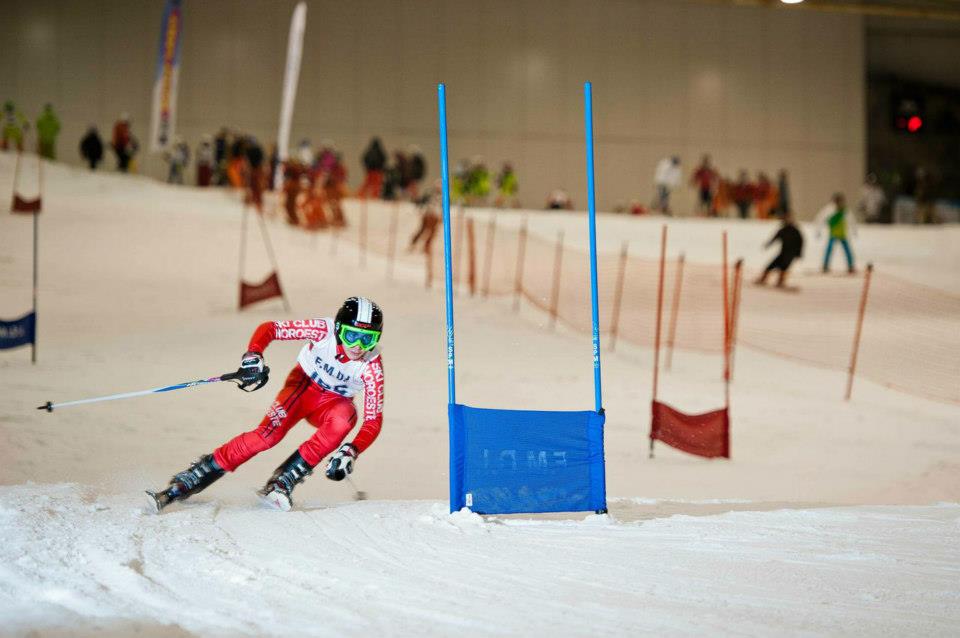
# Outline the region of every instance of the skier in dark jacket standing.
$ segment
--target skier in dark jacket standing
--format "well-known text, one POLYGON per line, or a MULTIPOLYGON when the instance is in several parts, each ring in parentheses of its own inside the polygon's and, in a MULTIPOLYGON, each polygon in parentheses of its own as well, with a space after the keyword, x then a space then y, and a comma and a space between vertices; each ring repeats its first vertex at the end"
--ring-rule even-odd
POLYGON ((91 170, 95 170, 103 158, 104 150, 103 143, 96 127, 91 125, 86 134, 82 139, 80 145, 80 152, 82 156, 89 165, 91 170))
POLYGON ((362 158, 362 163, 366 173, 364 182, 358 191, 357 196, 363 198, 379 198, 382 194, 384 178, 384 173, 387 161, 386 153, 379 138, 373 137, 362 158))
POLYGON ((769 274, 775 270, 779 271, 778 279, 776 284, 777 288, 786 288, 786 278, 788 270, 795 259, 802 257, 804 240, 801 232, 795 224, 790 213, 785 213, 782 218, 783 223, 777 233, 766 243, 765 247, 769 247, 777 241, 782 245, 779 253, 755 282, 758 285, 764 285, 769 274))

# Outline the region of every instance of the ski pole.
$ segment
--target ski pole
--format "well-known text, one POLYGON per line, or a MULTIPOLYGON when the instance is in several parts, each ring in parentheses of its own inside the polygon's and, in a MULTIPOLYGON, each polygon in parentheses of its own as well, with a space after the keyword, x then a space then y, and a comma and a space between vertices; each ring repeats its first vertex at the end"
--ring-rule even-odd
MULTIPOLYGON (((151 394, 161 393, 179 390, 201 385, 225 381, 237 381, 241 388, 245 390, 249 383, 240 383, 241 376, 239 371, 224 374, 219 376, 150 389, 83 399, 59 403, 53 403, 49 401, 44 405, 38 406, 37 409, 51 412, 56 408, 122 399, 151 394)), ((269 368, 265 367, 263 380, 257 388, 266 383, 266 376, 269 372, 269 368)))
POLYGON ((355 492, 354 500, 361 501, 367 499, 367 495, 365 491, 359 490, 349 475, 347 475, 346 478, 355 492))

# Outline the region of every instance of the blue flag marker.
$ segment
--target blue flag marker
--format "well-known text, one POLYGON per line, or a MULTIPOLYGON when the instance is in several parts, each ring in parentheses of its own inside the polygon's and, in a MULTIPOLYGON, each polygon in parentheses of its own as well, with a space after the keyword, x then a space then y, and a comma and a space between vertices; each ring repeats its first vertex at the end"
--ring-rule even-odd
POLYGON ((0 349, 8 349, 15 348, 20 346, 35 343, 35 338, 36 316, 35 312, 31 312, 26 315, 18 319, 11 321, 4 321, 0 320, 0 349))

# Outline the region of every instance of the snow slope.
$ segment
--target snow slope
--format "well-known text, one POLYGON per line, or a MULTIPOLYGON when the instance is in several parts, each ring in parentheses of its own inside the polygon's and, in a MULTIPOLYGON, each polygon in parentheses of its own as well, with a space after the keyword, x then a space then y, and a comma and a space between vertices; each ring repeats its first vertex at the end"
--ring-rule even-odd
POLYGON ((138 500, 127 496, 104 496, 76 484, 0 487, 5 542, 0 549, 0 612, 6 631, 48 625, 54 618, 65 625, 118 630, 131 622, 166 634, 168 625, 199 635, 524 635, 753 634, 952 635, 960 618, 956 548, 960 538, 960 505, 722 512, 707 516, 648 516, 631 523, 593 514, 576 522, 485 518, 464 511, 450 516, 442 503, 424 501, 376 501, 334 506, 307 501, 300 510, 282 515, 251 507, 199 501, 159 517, 145 514, 138 500))
MULTIPOLYGON (((948 635, 959 620, 960 410, 858 381, 854 402, 838 401, 845 376, 742 349, 733 390, 733 460, 710 463, 659 447, 657 460, 646 459, 650 352, 626 347, 603 359, 608 483, 611 516, 482 518, 445 512, 447 458, 443 299, 440 290, 424 291, 422 267, 400 262, 391 282, 375 255, 360 269, 356 246, 341 238, 306 236, 275 221, 269 224, 293 312, 271 301, 240 314, 235 310, 240 204, 226 192, 171 188, 141 178, 101 174, 49 165, 40 243, 39 362, 30 366, 28 348, 0 355, 0 635, 71 634, 315 635, 339 629, 365 635, 474 635, 688 633, 904 634, 948 635), (386 420, 383 435, 358 463, 355 481, 373 500, 353 504, 350 486, 313 477, 297 490, 301 509, 286 515, 260 510, 251 493, 310 431, 298 425, 278 448, 262 454, 185 506, 156 518, 143 514, 141 494, 239 431, 255 427, 278 385, 248 396, 223 385, 45 414, 32 409, 43 402, 152 387, 233 369, 258 321, 330 314, 344 297, 362 291, 385 307, 386 420)), ((518 318, 504 299, 458 299, 458 397, 477 406, 577 409, 592 405, 590 343, 586 334, 545 330, 546 318, 526 308, 518 318)), ((957 275, 956 229, 863 229, 863 243, 904 276, 935 270, 957 275)), ((20 315, 30 304, 30 220, 3 214, 0 218, 0 318, 20 315)), ((716 407, 722 398, 717 357, 677 352, 672 372, 661 380, 664 398, 691 411, 716 407)), ((753 223, 672 221, 671 242, 683 243, 690 258, 712 259, 718 226, 729 228, 733 250, 749 256, 770 229, 753 223)), ((615 247, 627 235, 640 247, 658 222, 600 216, 600 244, 615 247)), ((256 280, 267 273, 265 254, 251 225, 247 277, 256 280)), ((297 344, 271 345, 266 357, 279 375, 292 366, 297 344)), ((550 237, 553 224, 572 224, 584 217, 542 216, 530 229, 550 237)), ((0 185, 12 179, 12 156, 0 153, 0 185)))

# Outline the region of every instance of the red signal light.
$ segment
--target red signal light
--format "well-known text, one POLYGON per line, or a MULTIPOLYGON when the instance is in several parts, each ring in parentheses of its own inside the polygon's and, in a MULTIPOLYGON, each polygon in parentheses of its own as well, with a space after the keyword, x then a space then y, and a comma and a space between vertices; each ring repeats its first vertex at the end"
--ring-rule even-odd
POLYGON ((923 127, 923 122, 921 117, 914 115, 909 118, 907 122, 907 130, 912 133, 919 131, 923 127))

